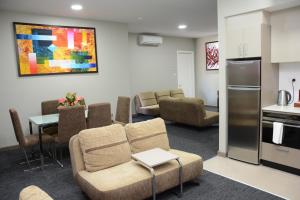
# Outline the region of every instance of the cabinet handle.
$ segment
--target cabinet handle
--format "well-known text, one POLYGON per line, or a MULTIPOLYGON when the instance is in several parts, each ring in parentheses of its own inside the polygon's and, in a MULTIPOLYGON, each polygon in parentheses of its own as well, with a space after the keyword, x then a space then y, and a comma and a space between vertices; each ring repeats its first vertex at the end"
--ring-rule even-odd
POLYGON ((243 51, 242 44, 239 44, 238 48, 239 52, 239 57, 243 57, 243 51))
POLYGON ((246 57, 247 55, 247 44, 244 43, 243 46, 243 56, 246 57))

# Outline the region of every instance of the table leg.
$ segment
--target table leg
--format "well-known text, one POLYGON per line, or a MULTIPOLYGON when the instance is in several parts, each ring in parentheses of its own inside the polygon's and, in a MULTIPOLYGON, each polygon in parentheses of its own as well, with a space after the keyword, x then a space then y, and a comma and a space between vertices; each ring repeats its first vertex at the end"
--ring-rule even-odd
POLYGON ((156 179, 155 175, 154 170, 153 168, 149 168, 150 172, 151 172, 152 180, 152 194, 153 200, 156 200, 156 179))
POLYGON ((34 134, 33 133, 32 128, 32 123, 33 122, 29 121, 29 125, 30 135, 34 134))
POLYGON ((179 197, 181 197, 183 193, 183 179, 182 181, 183 169, 182 164, 179 158, 177 159, 176 159, 179 165, 179 178, 180 190, 179 197))
POLYGON ((42 136, 42 127, 40 126, 38 127, 39 133, 39 140, 40 152, 41 166, 42 171, 44 167, 44 153, 43 149, 42 136))

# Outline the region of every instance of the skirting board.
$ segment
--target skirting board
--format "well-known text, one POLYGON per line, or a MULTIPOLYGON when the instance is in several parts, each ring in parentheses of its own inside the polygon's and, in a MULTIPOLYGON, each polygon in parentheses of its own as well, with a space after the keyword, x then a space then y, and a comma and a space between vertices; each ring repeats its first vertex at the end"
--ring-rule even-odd
POLYGON ((14 145, 12 146, 4 147, 0 148, 0 152, 1 151, 14 150, 19 148, 19 145, 14 145))

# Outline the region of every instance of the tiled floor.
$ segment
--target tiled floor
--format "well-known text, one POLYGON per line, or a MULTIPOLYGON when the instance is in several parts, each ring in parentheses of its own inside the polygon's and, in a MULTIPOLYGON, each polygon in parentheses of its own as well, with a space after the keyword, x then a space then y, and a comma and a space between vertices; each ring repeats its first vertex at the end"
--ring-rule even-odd
POLYGON ((278 170, 260 165, 253 165, 227 158, 216 156, 204 162, 204 169, 211 172, 231 179, 245 184, 256 188, 287 199, 296 200, 300 200, 300 176, 295 175, 278 170))

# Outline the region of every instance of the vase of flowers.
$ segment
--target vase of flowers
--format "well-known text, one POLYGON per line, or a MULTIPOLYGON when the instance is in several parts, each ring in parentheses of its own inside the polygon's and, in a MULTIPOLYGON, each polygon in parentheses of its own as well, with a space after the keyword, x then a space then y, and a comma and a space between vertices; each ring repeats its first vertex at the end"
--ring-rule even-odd
POLYGON ((83 97, 81 96, 77 96, 76 93, 74 93, 68 92, 64 98, 62 98, 58 99, 58 109, 61 108, 69 107, 80 106, 85 106, 85 102, 83 97))

